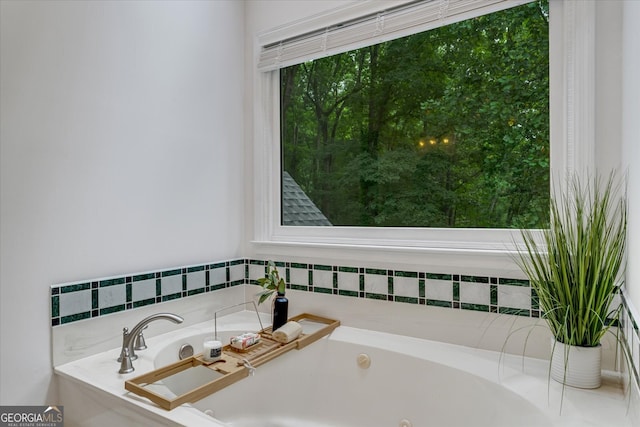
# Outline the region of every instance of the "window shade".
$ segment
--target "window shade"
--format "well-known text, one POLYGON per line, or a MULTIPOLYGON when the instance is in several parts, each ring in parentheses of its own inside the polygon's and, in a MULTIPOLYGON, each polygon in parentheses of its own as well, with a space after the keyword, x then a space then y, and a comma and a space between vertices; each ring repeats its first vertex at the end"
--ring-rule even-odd
POLYGON ((421 0, 392 7, 366 15, 358 19, 336 23, 323 29, 303 34, 293 35, 289 38, 262 46, 257 68, 262 71, 271 71, 295 64, 336 54, 402 37, 411 34, 442 26, 531 2, 533 0, 421 0))

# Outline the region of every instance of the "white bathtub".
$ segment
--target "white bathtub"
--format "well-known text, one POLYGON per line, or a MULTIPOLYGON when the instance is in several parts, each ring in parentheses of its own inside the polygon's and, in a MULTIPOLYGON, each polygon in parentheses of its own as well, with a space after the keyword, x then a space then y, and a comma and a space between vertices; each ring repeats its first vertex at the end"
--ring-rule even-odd
MULTIPOLYGON (((301 350, 293 350, 258 368, 254 375, 190 405, 184 405, 171 411, 165 411, 145 399, 124 391, 123 380, 175 361, 179 346, 187 342, 200 351, 203 337, 210 333, 194 328, 155 339, 141 357, 133 374, 118 375, 115 364, 111 372, 110 388, 96 383, 110 375, 88 379, 90 365, 105 363, 100 354, 56 369, 61 374, 107 392, 134 406, 141 417, 129 425, 140 425, 140 420, 150 420, 149 426, 161 422, 165 425, 255 427, 318 427, 527 426, 632 426, 631 420, 626 416, 626 400, 616 385, 606 379, 602 388, 597 390, 565 389, 561 416, 559 410, 562 386, 547 380, 548 362, 512 356, 501 357, 498 353, 401 336, 341 326, 330 335, 301 350), (368 369, 358 366, 357 359, 360 354, 368 354, 371 363, 368 369)), ((162 385, 180 395, 193 379, 179 382, 168 380, 162 385)), ((65 406, 65 417, 69 411, 65 406)))

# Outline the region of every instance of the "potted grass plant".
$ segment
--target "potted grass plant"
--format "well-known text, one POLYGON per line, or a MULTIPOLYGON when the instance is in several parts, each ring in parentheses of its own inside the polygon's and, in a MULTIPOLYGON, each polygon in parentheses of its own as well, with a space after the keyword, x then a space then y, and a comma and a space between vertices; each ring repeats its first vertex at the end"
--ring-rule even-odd
POLYGON ((627 226, 626 192, 622 181, 612 173, 606 181, 597 175, 582 180, 576 176, 569 179, 565 188, 554 193, 550 201, 550 219, 549 228, 542 231, 542 236, 530 230, 521 231, 524 244, 516 259, 529 281, 538 298, 541 311, 555 339, 553 346, 550 375, 553 379, 566 385, 583 388, 598 388, 601 383, 601 340, 620 315, 621 306, 611 306, 623 280, 627 226))

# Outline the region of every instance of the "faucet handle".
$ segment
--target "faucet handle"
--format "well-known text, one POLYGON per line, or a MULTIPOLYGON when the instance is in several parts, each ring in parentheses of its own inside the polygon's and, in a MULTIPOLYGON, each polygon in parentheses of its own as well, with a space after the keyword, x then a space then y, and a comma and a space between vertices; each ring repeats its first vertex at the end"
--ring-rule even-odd
POLYGON ((129 350, 125 344, 126 343, 126 339, 129 334, 129 331, 127 327, 124 327, 122 331, 123 337, 123 344, 122 348, 121 353, 117 360, 117 361, 122 363, 123 359, 127 358, 130 360, 136 360, 138 357, 135 353, 134 351, 129 352, 129 350))
POLYGON ((134 370, 132 363, 132 360, 129 354, 129 350, 125 347, 122 351, 121 358, 118 359, 119 362, 121 362, 121 369, 120 367, 119 373, 123 374, 133 372, 134 370))
POLYGON ((134 350, 143 350, 147 348, 145 340, 143 333, 143 330, 147 328, 149 326, 145 326, 140 332, 135 339, 134 348, 134 350))
MULTIPOLYGON (((126 340, 126 338, 128 334, 128 328, 126 327, 124 327, 122 331, 123 340, 123 344, 120 355, 117 360, 118 362, 122 362, 122 361, 125 356, 125 346, 124 344, 126 340)), ((128 356, 128 351, 127 354, 128 356)))

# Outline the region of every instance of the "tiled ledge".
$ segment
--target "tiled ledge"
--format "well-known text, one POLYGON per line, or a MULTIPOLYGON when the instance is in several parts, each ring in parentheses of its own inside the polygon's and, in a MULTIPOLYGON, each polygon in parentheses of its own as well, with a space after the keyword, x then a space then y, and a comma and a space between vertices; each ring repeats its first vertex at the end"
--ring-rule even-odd
MULTIPOLYGON (((394 303, 409 304, 514 315, 537 318, 541 315, 537 298, 527 280, 479 275, 440 274, 418 271, 372 268, 366 266, 317 264, 276 261, 276 265, 285 279, 288 289, 308 292, 387 301, 394 303)), ((267 261, 243 258, 221 262, 79 282, 51 286, 51 323, 53 327, 81 320, 105 316, 109 314, 196 295, 245 284, 257 284, 256 280, 265 276, 267 261)), ((632 356, 632 374, 640 386, 640 334, 637 323, 626 299, 621 295, 624 310, 620 320, 621 329, 629 352, 632 356)))

